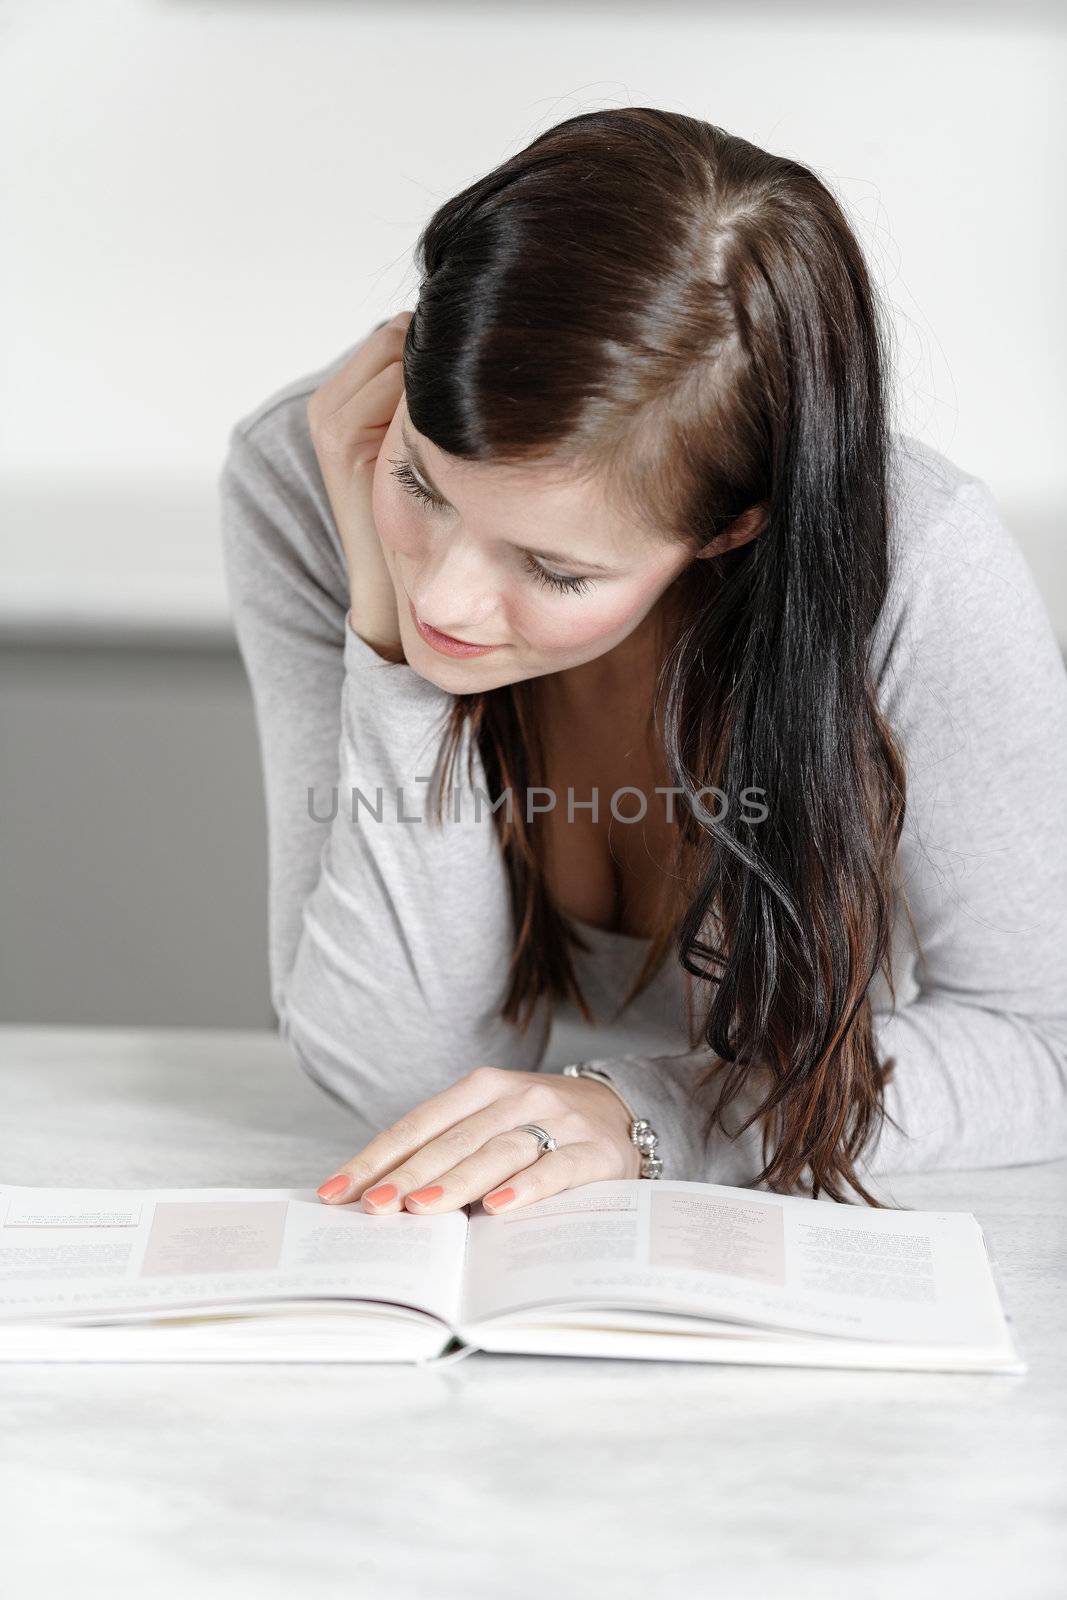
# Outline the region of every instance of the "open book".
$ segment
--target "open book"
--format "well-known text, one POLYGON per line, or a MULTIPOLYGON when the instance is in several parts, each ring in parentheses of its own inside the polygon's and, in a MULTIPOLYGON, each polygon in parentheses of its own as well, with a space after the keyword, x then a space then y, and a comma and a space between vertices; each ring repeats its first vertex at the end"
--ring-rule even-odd
POLYGON ((358 1205, 328 1206, 307 1189, 70 1189, 0 1185, 0 1360, 74 1360, 433 1362, 456 1360, 475 1350, 732 1363, 1025 1373, 1012 1342, 980 1227, 971 1213, 881 1210, 695 1182, 629 1179, 594 1182, 495 1216, 478 1203, 436 1216, 367 1214, 358 1205))

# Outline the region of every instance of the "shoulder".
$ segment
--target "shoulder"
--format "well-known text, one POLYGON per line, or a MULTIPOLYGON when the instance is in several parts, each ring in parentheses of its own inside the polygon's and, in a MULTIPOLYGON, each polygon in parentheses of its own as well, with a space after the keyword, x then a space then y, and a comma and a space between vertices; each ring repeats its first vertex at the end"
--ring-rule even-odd
POLYGON ((980 655, 986 671, 991 654, 1013 642, 1017 651, 1019 629, 1030 631, 1028 647, 1042 657, 1059 656, 1050 618, 1020 546, 1012 533, 988 484, 925 442, 906 434, 895 434, 892 441, 889 489, 890 580, 886 600, 872 645, 871 662, 874 679, 887 690, 915 671, 934 671, 947 678, 968 670, 980 655))
POLYGON ((898 602, 914 602, 933 585, 943 600, 966 589, 988 566, 1013 567, 1020 553, 986 482, 927 443, 907 434, 894 434, 890 456, 889 493, 890 590, 898 602))
POLYGON ((301 462, 306 462, 309 452, 313 456, 306 416, 307 400, 333 372, 337 371, 386 319, 381 319, 325 365, 291 380, 270 393, 234 424, 233 432, 247 439, 269 458, 290 453, 301 462))
POLYGON ((303 488, 317 498, 324 493, 307 417, 307 402, 316 389, 335 371, 339 369, 381 323, 379 322, 327 364, 291 380, 270 393, 234 423, 231 430, 224 473, 239 464, 246 470, 254 470, 258 462, 264 474, 303 488))
POLYGON ((273 391, 233 423, 218 481, 222 512, 222 537, 234 586, 248 574, 257 584, 274 583, 288 587, 296 580, 311 577, 322 592, 341 603, 346 600, 347 584, 341 543, 310 433, 306 403, 315 390, 382 324, 378 323, 327 364, 293 379, 273 391))

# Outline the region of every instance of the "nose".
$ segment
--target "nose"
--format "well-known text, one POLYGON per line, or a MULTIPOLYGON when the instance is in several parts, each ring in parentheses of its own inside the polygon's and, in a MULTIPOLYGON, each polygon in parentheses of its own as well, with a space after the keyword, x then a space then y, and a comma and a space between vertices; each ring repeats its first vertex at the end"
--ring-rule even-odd
POLYGON ((409 600, 418 620, 438 632, 472 645, 492 644, 496 642, 491 636, 494 630, 486 619, 494 601, 485 589, 484 572, 480 581, 474 570, 475 563, 471 562, 466 569, 459 550, 453 547, 432 572, 423 571, 417 586, 408 590, 409 600))

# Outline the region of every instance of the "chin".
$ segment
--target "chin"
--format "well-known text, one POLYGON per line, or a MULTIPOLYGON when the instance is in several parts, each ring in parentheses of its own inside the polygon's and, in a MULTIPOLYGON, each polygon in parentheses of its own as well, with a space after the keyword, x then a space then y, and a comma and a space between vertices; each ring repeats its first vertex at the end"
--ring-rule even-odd
POLYGON ((407 652, 409 664, 426 680, 452 694, 485 692, 520 680, 515 676, 502 671, 497 663, 490 665, 488 658, 475 658, 465 661, 459 659, 453 660, 440 656, 418 638, 414 649, 417 654, 407 652))

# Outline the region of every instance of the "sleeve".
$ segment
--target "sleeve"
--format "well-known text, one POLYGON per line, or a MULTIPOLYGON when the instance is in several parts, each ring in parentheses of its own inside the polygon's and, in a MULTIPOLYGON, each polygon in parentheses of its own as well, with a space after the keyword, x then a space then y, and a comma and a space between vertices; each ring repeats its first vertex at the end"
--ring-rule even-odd
MULTIPOLYGON (((907 559, 903 604, 896 612, 878 682, 881 706, 904 745, 908 771, 907 810, 900 848, 902 879, 920 943, 914 998, 896 1010, 874 1011, 879 1058, 897 1063, 886 1089, 886 1108, 902 1132, 886 1122, 862 1162, 867 1176, 935 1169, 969 1169, 1047 1161, 1067 1155, 1067 676, 1052 625, 1027 564, 982 480, 967 478, 907 559)), ((634 1106, 659 1132, 665 1177, 750 1185, 763 1165, 756 1124, 735 1142, 717 1131, 709 1148, 702 1143, 692 1093, 694 1077, 710 1060, 706 1049, 683 1055, 599 1060, 634 1106)), ((730 1110, 729 1133, 755 1105, 738 1101, 730 1110)))
POLYGON ((271 996, 281 1029, 306 1074, 366 1123, 368 1137, 481 1063, 536 1071, 547 1045, 548 1017, 536 1014, 525 1034, 499 1016, 513 936, 506 870, 489 807, 475 805, 474 786, 487 786, 477 751, 467 779, 468 734, 461 746, 442 827, 429 818, 428 782, 452 697, 405 664, 387 663, 348 626, 346 575, 341 545, 307 434, 305 396, 233 431, 220 479, 224 555, 234 624, 253 695, 264 776, 268 832, 271 996))

